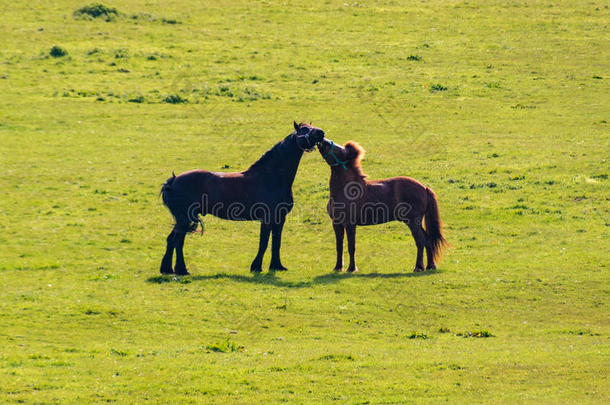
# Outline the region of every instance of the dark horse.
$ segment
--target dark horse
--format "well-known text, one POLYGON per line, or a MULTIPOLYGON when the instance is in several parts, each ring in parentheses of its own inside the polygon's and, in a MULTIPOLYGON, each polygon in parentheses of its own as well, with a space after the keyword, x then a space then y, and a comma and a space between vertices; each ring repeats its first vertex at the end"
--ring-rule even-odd
POLYGON ((344 147, 337 145, 325 138, 318 146, 321 155, 331 167, 330 190, 330 197, 327 208, 335 232, 337 257, 335 271, 343 271, 343 236, 347 234, 350 262, 347 272, 357 272, 355 261, 355 242, 356 226, 380 224, 391 221, 401 221, 407 224, 411 231, 417 247, 416 272, 424 270, 423 253, 425 247, 427 254, 427 269, 436 269, 435 261, 439 258, 446 241, 442 233, 442 227, 435 193, 417 181, 407 177, 396 177, 383 180, 368 181, 361 168, 361 161, 365 152, 361 146, 354 142, 347 142, 344 147), (422 226, 422 221, 425 215, 426 230, 422 226))
POLYGON ((181 275, 188 274, 183 255, 183 247, 186 234, 195 231, 200 222, 199 215, 211 214, 223 219, 234 220, 255 220, 261 222, 258 253, 251 265, 251 272, 260 272, 262 268, 262 260, 268 244, 270 232, 273 236, 270 270, 286 270, 280 260, 281 235, 286 215, 291 211, 293 204, 292 186, 303 152, 311 150, 324 139, 324 132, 320 129, 304 123, 298 124, 294 122, 295 131, 268 151, 245 171, 234 173, 211 172, 203 170, 194 170, 169 178, 163 185, 161 191, 164 203, 175 218, 175 226, 167 238, 167 248, 160 267, 161 274, 174 273, 172 266, 172 259, 174 248, 176 252, 175 273, 181 275))

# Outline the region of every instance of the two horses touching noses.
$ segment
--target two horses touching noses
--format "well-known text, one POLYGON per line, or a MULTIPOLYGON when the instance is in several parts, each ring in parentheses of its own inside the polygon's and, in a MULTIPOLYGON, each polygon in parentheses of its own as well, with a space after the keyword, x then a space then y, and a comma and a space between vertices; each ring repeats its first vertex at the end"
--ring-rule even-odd
POLYGON ((442 249, 447 244, 443 234, 436 197, 433 191, 415 180, 407 177, 398 177, 382 180, 368 181, 360 166, 365 150, 354 142, 347 142, 343 148, 324 137, 324 131, 305 123, 295 124, 293 132, 269 150, 245 171, 232 173, 194 170, 170 177, 162 186, 161 193, 164 203, 175 219, 175 225, 167 237, 166 251, 163 257, 160 270, 162 274, 189 275, 182 253, 186 234, 194 232, 202 221, 200 217, 210 214, 223 219, 260 221, 260 235, 258 252, 251 265, 251 272, 261 272, 263 257, 267 249, 270 236, 272 237, 272 254, 269 271, 287 270, 280 261, 281 238, 286 216, 292 209, 294 204, 292 186, 303 153, 311 151, 317 146, 322 157, 331 168, 330 187, 330 196, 327 208, 335 232, 337 257, 335 271, 343 271, 343 236, 347 235, 350 260, 347 272, 357 272, 355 261, 355 235, 357 226, 379 224, 391 221, 403 221, 410 229, 417 247, 416 271, 424 271, 423 254, 425 248, 427 255, 427 269, 435 269, 442 249), (175 267, 172 267, 174 251, 176 255, 175 267), (426 227, 422 227, 424 218, 426 227))

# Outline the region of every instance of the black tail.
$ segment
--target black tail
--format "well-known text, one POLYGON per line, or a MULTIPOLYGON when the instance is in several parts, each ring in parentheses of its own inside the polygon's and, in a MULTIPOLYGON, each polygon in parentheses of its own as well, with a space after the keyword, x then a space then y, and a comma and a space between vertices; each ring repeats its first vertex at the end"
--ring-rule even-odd
POLYGON ((442 255, 442 249, 448 245, 448 243, 442 233, 442 223, 440 216, 438 205, 435 193, 430 188, 426 188, 428 198, 428 202, 425 215, 425 223, 428 247, 431 251, 435 260, 440 259, 442 255))
MULTIPOLYGON (((171 189, 171 186, 174 181, 176 177, 174 172, 172 172, 172 177, 168 178, 163 184, 160 191, 160 195, 163 195, 164 192, 171 189)), ((165 197, 164 199, 164 203, 167 207, 167 205, 165 202, 165 197)))
POLYGON ((162 185, 160 193, 164 204, 169 210, 175 220, 177 229, 189 233, 196 231, 199 224, 201 224, 202 232, 203 234, 204 225, 201 219, 198 215, 201 209, 197 202, 193 203, 189 201, 184 193, 174 187, 173 184, 176 178, 175 174, 172 172, 172 177, 168 178, 164 184, 162 185))

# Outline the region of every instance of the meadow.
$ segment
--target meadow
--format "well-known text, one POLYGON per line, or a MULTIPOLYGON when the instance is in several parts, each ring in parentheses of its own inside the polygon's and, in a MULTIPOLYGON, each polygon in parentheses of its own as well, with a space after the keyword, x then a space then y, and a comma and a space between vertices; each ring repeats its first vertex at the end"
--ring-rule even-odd
POLYGON ((608 4, 600 1, 481 1, 265 1, 103 0, 106 8, 84 9, 87 1, 0 2, 0 324, 0 403, 442 403, 606 403, 610 401, 609 166, 610 50, 608 4), (317 152, 304 155, 294 185, 295 206, 284 229, 282 260, 290 271, 250 275, 249 266, 258 246, 258 224, 206 218, 205 234, 187 236, 185 254, 191 277, 161 277, 158 270, 172 218, 159 197, 160 186, 171 174, 197 168, 219 171, 242 171, 292 131, 292 120, 312 122, 337 143, 356 140, 368 151, 362 166, 372 179, 406 174, 436 190, 450 248, 437 270, 413 274, 416 249, 407 227, 398 223, 358 228, 358 274, 334 274, 334 233, 325 211, 330 170, 317 152))

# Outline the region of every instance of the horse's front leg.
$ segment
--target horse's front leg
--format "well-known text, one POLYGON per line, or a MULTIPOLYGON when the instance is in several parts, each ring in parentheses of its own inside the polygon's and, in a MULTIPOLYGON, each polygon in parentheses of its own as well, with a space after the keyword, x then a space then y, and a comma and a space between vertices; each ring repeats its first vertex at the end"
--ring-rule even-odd
POLYGON ((270 234, 271 230, 271 225, 261 222, 260 234, 259 247, 257 255, 253 261, 251 265, 251 272, 262 272, 262 265, 263 257, 266 251, 268 244, 270 234))
POLYGON ((269 268, 269 270, 276 271, 284 271, 288 269, 282 265, 280 258, 280 253, 282 232, 285 220, 283 217, 280 222, 272 226, 272 256, 269 268))
POLYGON ((333 228, 335 233, 336 241, 336 252, 337 256, 336 263, 334 270, 335 271, 339 272, 343 270, 343 242, 345 230, 344 226, 341 224, 333 224, 333 228))
POLYGON ((345 229, 347 237, 348 243, 348 250, 350 258, 350 263, 347 272, 357 272, 358 269, 355 263, 355 245, 356 229, 356 225, 346 225, 345 229))

